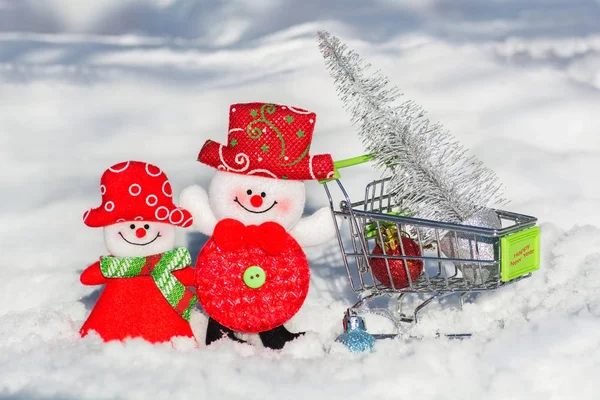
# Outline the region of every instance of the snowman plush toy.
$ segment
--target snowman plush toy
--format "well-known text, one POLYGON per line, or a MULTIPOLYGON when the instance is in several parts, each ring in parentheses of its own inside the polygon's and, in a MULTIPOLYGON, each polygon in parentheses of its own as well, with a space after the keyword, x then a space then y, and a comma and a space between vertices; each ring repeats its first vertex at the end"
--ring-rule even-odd
POLYGON ((206 339, 207 345, 226 336, 239 341, 234 332, 257 333, 266 348, 281 349, 288 342, 303 334, 289 332, 284 326, 299 310, 307 295, 310 278, 309 264, 301 247, 321 244, 333 238, 336 231, 335 221, 328 207, 323 208, 308 217, 302 218, 305 204, 305 186, 303 181, 331 178, 334 174, 333 160, 329 154, 309 155, 316 116, 313 112, 289 106, 263 103, 247 103, 230 105, 228 142, 225 146, 209 139, 199 152, 198 161, 217 169, 207 191, 195 184, 182 191, 180 203, 192 213, 195 227, 210 238, 198 255, 196 266, 196 288, 200 303, 209 317, 206 339))
POLYGON ((79 279, 85 285, 106 285, 90 315, 80 330, 81 337, 94 330, 104 341, 142 338, 153 343, 166 342, 175 337, 194 337, 189 322, 191 310, 198 300, 188 286, 193 286, 194 272, 190 266, 192 261, 188 250, 184 248, 175 248, 176 226, 187 227, 192 225, 193 219, 189 211, 175 206, 172 200, 172 188, 166 175, 157 166, 139 161, 127 161, 111 166, 101 177, 102 204, 98 207, 85 212, 83 218, 85 225, 92 227, 103 227, 105 245, 111 256, 105 256, 84 270, 79 279))

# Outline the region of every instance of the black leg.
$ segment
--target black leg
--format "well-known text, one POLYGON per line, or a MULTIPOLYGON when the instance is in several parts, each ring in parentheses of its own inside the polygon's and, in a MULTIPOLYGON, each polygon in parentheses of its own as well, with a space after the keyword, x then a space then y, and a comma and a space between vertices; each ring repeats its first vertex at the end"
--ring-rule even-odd
POLYGON ((271 330, 259 333, 262 342, 265 347, 273 349, 282 349, 286 343, 304 335, 304 332, 294 333, 290 332, 282 325, 271 330))
POLYGON ((230 339, 242 343, 247 343, 234 335, 234 331, 222 325, 215 320, 209 317, 209 320, 206 333, 206 337, 205 342, 207 346, 216 341, 221 339, 226 336, 230 339))

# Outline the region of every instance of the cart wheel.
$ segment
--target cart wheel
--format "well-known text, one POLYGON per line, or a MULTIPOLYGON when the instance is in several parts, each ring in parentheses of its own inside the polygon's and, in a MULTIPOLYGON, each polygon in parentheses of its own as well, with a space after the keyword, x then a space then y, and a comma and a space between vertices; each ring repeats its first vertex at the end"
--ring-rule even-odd
POLYGON ((367 332, 364 320, 362 317, 355 315, 350 315, 347 311, 344 321, 344 332, 335 341, 342 343, 353 353, 359 353, 367 351, 372 352, 375 344, 375 338, 367 332))

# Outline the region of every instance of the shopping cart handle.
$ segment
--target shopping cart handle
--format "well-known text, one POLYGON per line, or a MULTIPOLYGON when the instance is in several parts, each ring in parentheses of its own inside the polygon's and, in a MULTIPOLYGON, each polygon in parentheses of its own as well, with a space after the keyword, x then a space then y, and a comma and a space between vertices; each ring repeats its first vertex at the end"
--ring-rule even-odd
POLYGON ((334 161, 333 166, 334 164, 334 176, 335 177, 321 180, 317 181, 322 184, 340 178, 339 169, 361 164, 370 161, 374 156, 370 154, 364 154, 364 155, 342 160, 334 161))

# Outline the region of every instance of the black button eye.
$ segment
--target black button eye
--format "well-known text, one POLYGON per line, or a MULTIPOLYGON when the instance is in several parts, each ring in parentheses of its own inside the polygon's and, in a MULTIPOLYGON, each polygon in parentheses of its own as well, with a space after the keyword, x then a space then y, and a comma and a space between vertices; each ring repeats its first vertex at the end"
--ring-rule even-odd
POLYGON ((133 224, 131 224, 130 227, 130 229, 135 229, 135 225, 133 224))
POLYGON ((264 198, 266 197, 266 193, 265 192, 261 192, 261 197, 264 198))
POLYGON ((252 190, 247 190, 246 194, 247 193, 249 195, 253 194, 252 193, 252 190))
POLYGON ((148 224, 145 224, 144 227, 147 231, 150 227, 148 224))

